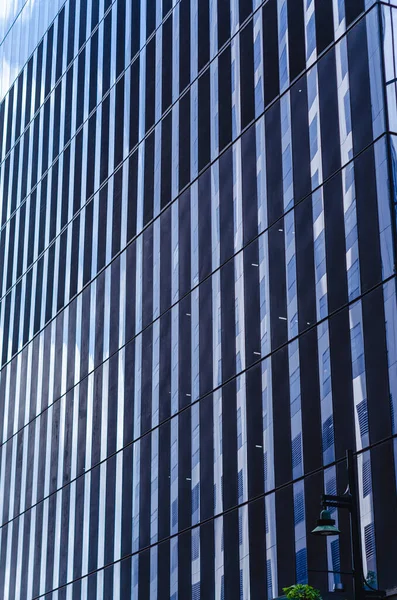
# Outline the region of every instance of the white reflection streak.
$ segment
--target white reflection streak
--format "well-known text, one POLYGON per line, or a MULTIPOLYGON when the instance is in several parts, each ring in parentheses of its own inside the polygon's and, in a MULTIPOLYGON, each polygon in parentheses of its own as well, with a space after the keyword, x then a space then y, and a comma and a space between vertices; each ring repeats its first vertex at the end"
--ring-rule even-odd
POLYGON ((9 0, 0 0, 0 102, 4 98, 21 71, 23 67, 43 36, 58 12, 61 2, 54 2, 48 3, 48 10, 43 14, 38 14, 40 7, 40 3, 35 0, 27 0, 22 7, 19 7, 20 2, 12 2, 9 0), (29 41, 23 48, 15 57, 15 44, 12 43, 13 37, 18 31, 18 27, 21 31, 21 35, 26 36, 29 41), (34 27, 30 26, 33 21, 34 27))

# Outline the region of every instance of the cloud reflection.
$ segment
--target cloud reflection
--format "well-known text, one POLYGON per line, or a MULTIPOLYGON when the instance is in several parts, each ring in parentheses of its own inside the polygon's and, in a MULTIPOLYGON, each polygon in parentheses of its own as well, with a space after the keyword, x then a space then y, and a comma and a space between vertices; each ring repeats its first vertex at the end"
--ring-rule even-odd
POLYGON ((59 11, 65 0, 0 0, 0 101, 4 98, 43 36, 59 11))

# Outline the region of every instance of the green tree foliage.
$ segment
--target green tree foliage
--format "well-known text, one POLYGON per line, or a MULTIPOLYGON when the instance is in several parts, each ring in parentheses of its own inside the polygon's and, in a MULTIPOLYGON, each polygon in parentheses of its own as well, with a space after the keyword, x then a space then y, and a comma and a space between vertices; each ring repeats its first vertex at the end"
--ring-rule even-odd
POLYGON ((298 584, 282 589, 288 599, 289 600, 322 600, 320 592, 316 589, 309 585, 298 584))

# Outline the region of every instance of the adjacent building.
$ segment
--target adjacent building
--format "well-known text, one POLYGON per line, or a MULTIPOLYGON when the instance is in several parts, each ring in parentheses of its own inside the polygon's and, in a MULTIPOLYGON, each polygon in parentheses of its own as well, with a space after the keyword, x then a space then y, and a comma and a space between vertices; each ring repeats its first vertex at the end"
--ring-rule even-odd
POLYGON ((397 303, 396 291, 397 95, 397 2, 366 0, 1 0, 0 15, 0 597, 6 600, 273 600, 291 583, 310 583, 330 595, 339 583, 351 592, 351 562, 348 514, 333 512, 343 535, 325 540, 309 535, 319 515, 321 494, 343 493, 346 488, 346 448, 356 451, 364 570, 370 584, 390 591, 397 586, 397 303))

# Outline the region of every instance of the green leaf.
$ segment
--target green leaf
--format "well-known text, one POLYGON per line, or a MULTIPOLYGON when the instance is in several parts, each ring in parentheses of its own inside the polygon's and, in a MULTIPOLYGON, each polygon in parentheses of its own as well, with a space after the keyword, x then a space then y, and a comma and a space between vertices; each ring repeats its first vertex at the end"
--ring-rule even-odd
POLYGON ((282 589, 288 599, 289 600, 322 600, 321 596, 320 591, 316 589, 309 585, 300 584, 296 584, 282 589))

